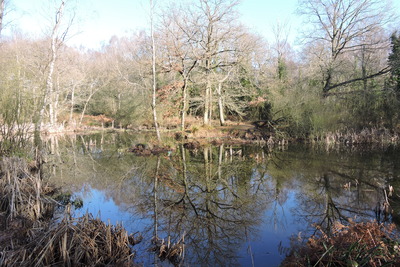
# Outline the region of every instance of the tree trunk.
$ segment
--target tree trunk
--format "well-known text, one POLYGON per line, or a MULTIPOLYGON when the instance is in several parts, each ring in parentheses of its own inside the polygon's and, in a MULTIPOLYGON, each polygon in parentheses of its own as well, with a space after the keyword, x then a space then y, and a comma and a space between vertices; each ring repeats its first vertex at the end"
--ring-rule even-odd
POLYGON ((43 115, 45 109, 48 104, 49 109, 49 113, 50 127, 53 127, 54 123, 53 110, 53 76, 55 63, 57 54, 56 51, 56 32, 54 29, 52 34, 51 41, 51 58, 49 66, 49 69, 46 81, 46 88, 44 101, 43 106, 41 111, 41 115, 43 115))
POLYGON ((222 83, 219 83, 217 88, 218 100, 219 115, 220 123, 221 126, 224 126, 225 124, 224 112, 223 107, 222 90, 222 83))
POLYGON ((70 115, 69 121, 70 121, 71 124, 73 119, 73 114, 75 102, 74 103, 75 99, 75 89, 76 85, 75 84, 72 86, 71 99, 70 115))
POLYGON ((212 87, 210 84, 209 91, 209 98, 208 102, 209 106, 208 109, 209 113, 208 117, 209 121, 209 125, 213 124, 212 123, 213 103, 213 92, 212 87))
POLYGON ((84 115, 86 111, 88 104, 93 96, 99 89, 98 87, 97 89, 93 91, 94 83, 92 83, 90 89, 91 87, 91 92, 86 101, 85 102, 84 107, 82 111, 79 123, 79 125, 81 125, 84 117, 84 115))
POLYGON ((56 97, 54 94, 54 87, 53 80, 54 68, 57 57, 57 31, 59 27, 61 20, 62 14, 64 7, 64 3, 62 0, 62 2, 56 16, 56 23, 53 29, 52 35, 51 38, 51 60, 49 65, 49 69, 48 76, 46 82, 46 90, 48 95, 49 103, 49 111, 50 127, 53 128, 57 122, 55 110, 56 101, 56 97))
POLYGON ((182 102, 181 119, 181 131, 184 131, 185 129, 185 118, 187 110, 187 80, 188 79, 184 78, 184 84, 182 88, 182 102))
POLYGON ((208 73, 207 75, 207 82, 205 91, 204 104, 204 125, 208 125, 210 124, 209 111, 210 103, 209 105, 211 88, 211 83, 208 73))
POLYGON ((49 69, 46 81, 46 88, 44 96, 43 103, 41 109, 39 113, 39 117, 35 128, 39 131, 41 130, 41 124, 43 120, 44 112, 48 104, 49 110, 50 128, 53 128, 55 123, 56 123, 56 119, 54 115, 54 107, 53 76, 55 64, 57 57, 57 32, 61 22, 61 18, 63 14, 64 5, 64 1, 62 1, 60 6, 56 15, 56 19, 55 24, 52 31, 51 40, 51 58, 49 64, 49 69))
POLYGON ((86 102, 85 101, 84 107, 82 111, 79 123, 79 125, 81 125, 84 117, 85 111, 86 113, 87 106, 90 100, 91 96, 89 96, 89 97, 86 102))
POLYGON ((364 95, 364 97, 367 89, 368 81, 366 78, 367 76, 367 65, 366 61, 365 56, 366 51, 365 46, 363 46, 361 52, 362 53, 361 57, 362 63, 361 61, 362 73, 363 83, 364 95))
POLYGON ((155 41, 154 34, 154 17, 153 19, 154 13, 154 9, 153 0, 150 0, 150 9, 151 7, 150 14, 151 31, 152 51, 152 73, 153 79, 152 100, 152 104, 151 104, 153 115, 154 124, 157 136, 158 141, 161 142, 161 138, 159 128, 156 109, 156 57, 155 41))
POLYGON ((220 125, 223 126, 225 125, 224 108, 222 94, 222 84, 229 78, 230 74, 233 69, 233 66, 227 73, 225 76, 225 77, 218 81, 217 93, 218 97, 218 105, 219 111, 220 125))
POLYGON ((332 73, 332 69, 328 67, 326 75, 327 75, 327 76, 325 80, 325 84, 323 89, 323 93, 326 94, 330 90, 331 86, 332 73))

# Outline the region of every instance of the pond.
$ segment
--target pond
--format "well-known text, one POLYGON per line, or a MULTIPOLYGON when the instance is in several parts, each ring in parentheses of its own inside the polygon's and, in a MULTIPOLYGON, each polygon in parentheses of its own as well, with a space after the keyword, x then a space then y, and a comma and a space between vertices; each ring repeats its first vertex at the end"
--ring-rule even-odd
POLYGON ((152 246, 151 239, 156 236, 172 243, 184 239, 184 266, 279 266, 289 249, 292 239, 306 238, 315 232, 314 224, 318 224, 327 231, 337 219, 344 222, 350 219, 360 221, 369 221, 374 219, 400 224, 399 192, 394 191, 393 197, 389 197, 389 187, 400 188, 400 162, 399 151, 394 148, 367 150, 346 148, 330 149, 299 145, 271 149, 267 147, 238 145, 205 146, 194 150, 185 149, 183 145, 178 145, 165 154, 142 157, 126 151, 136 143, 146 143, 148 136, 119 133, 78 136, 51 137, 46 141, 51 152, 48 159, 49 177, 51 182, 73 193, 73 197, 83 199, 83 207, 74 210, 74 215, 79 216, 88 212, 112 224, 119 222, 131 233, 140 232, 144 240, 134 247, 137 253, 136 262, 145 266, 170 266, 167 261, 161 262, 155 253, 149 250, 152 246), (392 212, 383 212, 383 204, 390 198, 392 212))

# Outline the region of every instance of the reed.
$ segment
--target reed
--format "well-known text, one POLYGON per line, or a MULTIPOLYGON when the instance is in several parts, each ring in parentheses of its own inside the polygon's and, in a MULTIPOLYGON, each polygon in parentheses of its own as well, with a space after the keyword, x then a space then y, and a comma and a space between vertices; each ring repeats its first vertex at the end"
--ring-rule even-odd
POLYGON ((395 145, 399 143, 400 137, 397 132, 393 132, 387 129, 383 128, 365 128, 360 131, 355 131, 351 130, 344 132, 330 132, 326 133, 322 136, 315 136, 312 138, 313 142, 322 142, 328 145, 338 145, 340 144, 349 146, 366 145, 380 145, 382 146, 395 145))
POLYGON ((133 235, 128 235, 127 231, 120 225, 112 225, 106 224, 98 218, 94 218, 90 213, 75 219, 66 216, 57 226, 36 230, 29 243, 21 247, 17 250, 3 251, 1 266, 107 266, 134 266, 133 260, 134 254, 131 247, 141 241, 133 235))
POLYGON ((134 254, 132 246, 140 242, 140 238, 132 234, 128 235, 127 231, 120 225, 107 225, 98 218, 94 218, 90 213, 78 218, 72 218, 70 214, 70 204, 65 206, 65 215, 61 222, 54 221, 53 216, 55 206, 59 204, 51 197, 55 189, 43 183, 39 173, 32 172, 25 160, 15 157, 4 158, 0 162, 0 213, 2 220, 0 235, 0 266, 134 266, 133 260, 134 254))
POLYGON ((47 216, 51 216, 54 208, 54 201, 47 196, 51 195, 55 190, 43 182, 39 173, 32 173, 30 168, 24 159, 16 157, 3 157, 0 162, 0 210, 6 213, 9 220, 19 216, 35 221, 47 216))

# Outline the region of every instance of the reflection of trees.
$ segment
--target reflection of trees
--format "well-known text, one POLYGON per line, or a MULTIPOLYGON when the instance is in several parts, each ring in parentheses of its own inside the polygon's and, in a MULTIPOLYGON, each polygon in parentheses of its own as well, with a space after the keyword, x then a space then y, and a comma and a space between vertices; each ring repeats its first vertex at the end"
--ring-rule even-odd
POLYGON ((334 222, 337 221, 345 222, 349 219, 364 220, 369 220, 374 218, 376 208, 384 202, 384 192, 382 188, 384 187, 387 179, 384 174, 388 171, 378 164, 382 162, 375 157, 363 157, 357 160, 357 155, 340 154, 341 159, 336 155, 327 154, 323 157, 314 158, 313 156, 302 159, 308 161, 307 170, 301 171, 302 167, 297 173, 302 173, 302 189, 297 193, 301 209, 294 211, 298 219, 306 221, 311 225, 313 222, 319 224, 325 231, 329 232, 334 222), (366 158, 369 164, 364 163, 366 158))
POLYGON ((122 209, 132 214, 134 218, 145 218, 149 223, 144 233, 145 241, 157 234, 161 238, 170 238, 171 242, 176 242, 185 234, 186 253, 185 262, 189 265, 194 264, 235 265, 238 251, 242 251, 244 244, 256 236, 258 228, 273 224, 275 229, 286 226, 285 215, 292 219, 290 211, 305 229, 308 223, 320 223, 328 230, 336 219, 343 220, 355 217, 368 220, 373 218, 375 205, 383 200, 383 189, 389 182, 397 188, 399 161, 391 154, 364 155, 339 153, 328 153, 317 150, 296 149, 270 152, 257 147, 223 145, 216 147, 207 146, 196 152, 187 150, 181 146, 170 156, 163 155, 156 157, 140 157, 127 153, 119 153, 120 149, 135 143, 127 135, 100 135, 66 137, 48 142, 55 159, 51 164, 54 176, 60 183, 78 191, 85 186, 101 190, 122 209), (296 208, 292 210, 284 209, 288 201, 295 194, 296 208), (352 185, 348 188, 343 187, 348 183, 352 185), (263 218, 264 214, 268 214, 269 218, 263 218))
POLYGON ((347 221, 349 217, 347 217, 342 214, 342 210, 338 203, 334 201, 335 197, 339 195, 338 188, 333 187, 331 183, 330 178, 328 174, 324 174, 316 180, 315 187, 314 189, 316 193, 312 198, 308 198, 302 199, 302 202, 306 208, 305 210, 302 210, 302 217, 305 217, 310 224, 314 222, 321 226, 325 230, 329 232, 331 228, 336 221, 347 221))
MULTIPOLYGON (((285 231, 287 226, 286 213, 284 206, 288 198, 289 191, 294 189, 290 180, 293 177, 291 168, 286 168, 290 162, 280 156, 280 153, 276 153, 272 151, 267 151, 262 150, 255 153, 255 158, 257 162, 254 169, 254 175, 256 182, 259 178, 265 182, 258 181, 257 185, 261 185, 256 191, 258 195, 265 195, 265 198, 270 208, 269 216, 266 219, 266 223, 273 225, 273 229, 276 231, 285 231), (259 159, 265 159, 260 161, 259 159)), ((267 146, 266 149, 270 150, 267 146)))
MULTIPOLYGON (((246 235, 255 234, 255 228, 260 222, 266 200, 254 193, 261 185, 252 183, 253 165, 241 159, 234 163, 240 166, 232 168, 230 163, 225 161, 224 145, 215 149, 206 146, 203 151, 196 156, 191 157, 189 152, 181 146, 175 156, 170 160, 162 158, 158 179, 153 180, 147 179, 143 173, 147 172, 145 168, 140 167, 136 175, 146 180, 148 186, 139 191, 139 208, 136 204, 131 210, 140 210, 144 213, 153 216, 157 215, 158 224, 157 228, 160 238, 170 238, 171 242, 176 242, 185 233, 185 247, 188 251, 185 261, 190 264, 197 263, 223 265, 232 265, 236 263, 237 253, 246 239, 246 235), (148 194, 153 181, 158 181, 157 190, 157 198, 150 198, 155 194, 148 194), (155 200, 157 201, 157 214, 150 209, 156 205, 150 203, 155 200)), ((135 178, 130 181, 134 183, 141 180, 135 178)), ((151 156, 147 161, 153 161, 151 156)), ((148 231, 156 226, 150 226, 148 231)))

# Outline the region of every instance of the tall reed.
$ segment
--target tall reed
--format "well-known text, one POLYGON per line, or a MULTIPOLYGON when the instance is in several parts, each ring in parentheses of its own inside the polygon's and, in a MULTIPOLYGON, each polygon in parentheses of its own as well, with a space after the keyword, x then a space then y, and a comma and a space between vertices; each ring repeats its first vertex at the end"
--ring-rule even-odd
POLYGON ((25 160, 17 157, 3 157, 0 162, 0 207, 1 211, 5 212, 10 219, 21 216, 34 221, 40 219, 44 216, 52 213, 54 206, 54 202, 47 196, 53 189, 43 183, 39 173, 34 173, 33 174, 25 160))

